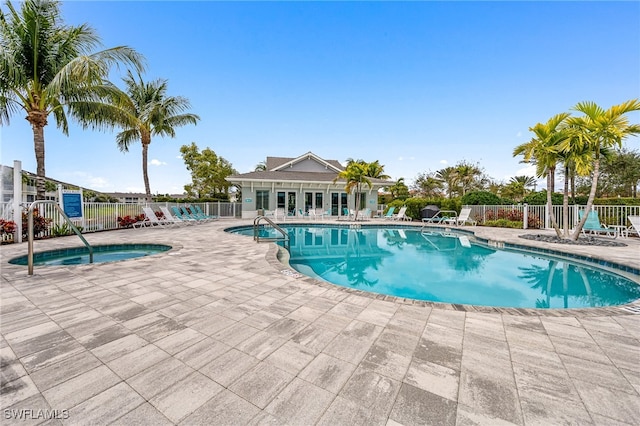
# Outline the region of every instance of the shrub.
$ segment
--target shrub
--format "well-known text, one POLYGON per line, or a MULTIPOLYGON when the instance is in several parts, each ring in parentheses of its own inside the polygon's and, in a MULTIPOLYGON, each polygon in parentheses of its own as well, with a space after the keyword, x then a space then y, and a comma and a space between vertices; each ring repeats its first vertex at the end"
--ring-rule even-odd
POLYGON ((501 218, 503 219, 489 220, 485 221, 485 226, 487 226, 507 228, 522 229, 522 221, 511 221, 505 218, 501 218))
POLYGON ((141 215, 133 216, 133 217, 128 215, 123 217, 118 217, 117 219, 119 227, 124 228, 128 228, 132 227, 134 223, 140 222, 145 220, 145 215, 143 214, 139 214, 141 215))
POLYGON ((0 232, 2 233, 9 234, 13 234, 15 231, 17 227, 16 223, 14 221, 8 220, 0 219, 0 232))
POLYGON ((433 205, 437 206, 442 210, 454 210, 459 212, 462 204, 458 198, 451 199, 439 198, 428 198, 414 197, 403 200, 397 199, 391 202, 388 206, 395 206, 397 211, 403 206, 407 206, 406 215, 414 219, 421 219, 420 210, 428 205, 433 205))
POLYGON ((474 191, 466 194, 462 197, 461 201, 462 205, 498 205, 502 203, 501 199, 497 195, 487 191, 474 191))
MULTIPOLYGON (((48 229, 52 219, 46 218, 40 215, 38 208, 34 208, 33 213, 33 228, 34 238, 42 238, 48 229)), ((28 238, 28 210, 24 209, 22 213, 22 228, 23 238, 28 238)))

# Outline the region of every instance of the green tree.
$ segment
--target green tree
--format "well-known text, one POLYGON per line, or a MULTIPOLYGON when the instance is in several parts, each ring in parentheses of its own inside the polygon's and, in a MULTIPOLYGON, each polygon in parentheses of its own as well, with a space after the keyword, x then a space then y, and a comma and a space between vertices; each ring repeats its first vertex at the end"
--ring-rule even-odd
POLYGON ((461 192, 460 195, 464 196, 466 192, 476 189, 482 189, 482 185, 479 178, 482 176, 482 171, 479 166, 468 163, 464 161, 459 163, 455 166, 454 179, 457 186, 461 192))
POLYGON ((523 163, 532 163, 536 165, 536 173, 538 177, 546 177, 547 181, 547 204, 551 222, 555 230, 558 237, 562 237, 552 206, 552 202, 551 195, 554 191, 555 183, 555 173, 557 165, 559 161, 559 144, 563 141, 568 138, 565 121, 570 115, 569 113, 562 113, 554 116, 545 123, 538 123, 529 129, 535 136, 531 140, 516 147, 513 152, 513 157, 524 155, 523 163))
POLYGON ((143 176, 147 200, 151 202, 151 192, 147 170, 148 160, 148 149, 153 136, 163 136, 175 137, 175 128, 189 124, 196 124, 200 118, 197 114, 183 112, 190 108, 190 102, 184 97, 167 95, 167 81, 160 79, 145 83, 139 73, 136 79, 130 70, 124 80, 127 95, 119 104, 119 114, 113 116, 111 122, 104 125, 115 124, 123 129, 115 138, 120 151, 128 152, 130 144, 140 141, 142 145, 142 162, 143 176))
POLYGON ((225 177, 238 173, 227 160, 219 156, 209 148, 205 148, 201 152, 193 141, 190 145, 185 145, 181 146, 180 151, 187 168, 191 173, 192 183, 184 186, 185 190, 189 196, 194 196, 198 198, 215 197, 223 193, 227 195, 232 184, 225 179, 225 177))
POLYGON ((341 171, 333 181, 335 183, 341 179, 346 181, 345 187, 345 191, 349 194, 355 191, 355 217, 357 217, 360 201, 361 191, 365 185, 372 189, 372 184, 371 179, 368 175, 369 171, 368 164, 362 160, 357 160, 349 159, 345 170, 341 171))
POLYGON ((457 177, 458 177, 456 168, 451 166, 450 166, 437 171, 436 170, 435 177, 442 182, 443 186, 446 190, 447 198, 452 199, 453 195, 457 190, 457 177))
POLYGON ((110 114, 110 107, 102 101, 106 97, 117 98, 118 89, 107 80, 110 67, 121 64, 132 66, 138 70, 143 70, 143 57, 125 45, 91 53, 93 49, 100 46, 100 40, 94 30, 86 24, 78 26, 68 26, 63 23, 58 1, 48 0, 26 0, 18 12, 8 0, 5 5, 8 10, 0 12, 0 125, 9 124, 9 117, 19 111, 26 113, 26 119, 33 129, 35 154, 37 166, 37 190, 36 199, 45 199, 45 146, 44 129, 51 114, 62 133, 68 135, 68 115, 86 127, 97 118, 110 114))
POLYGON ((418 193, 426 197, 437 197, 441 196, 443 191, 444 187, 443 181, 435 176, 434 174, 426 173, 422 173, 417 176, 414 182, 413 186, 418 193))
POLYGON ((394 199, 399 199, 404 200, 409 197, 409 189, 404 182, 404 178, 401 177, 392 185, 386 188, 391 194, 394 199))
POLYGON ((600 162, 604 151, 614 148, 621 148, 623 140, 630 136, 640 135, 640 124, 629 124, 628 113, 640 110, 640 100, 633 99, 611 107, 607 111, 593 102, 580 102, 573 109, 584 114, 580 117, 572 117, 568 122, 578 133, 577 142, 578 148, 582 145, 592 153, 593 163, 592 174, 593 178, 588 200, 582 220, 576 226, 571 238, 577 240, 592 207, 596 192, 600 169, 600 162))
POLYGON ((267 170, 266 161, 260 161, 255 167, 254 171, 265 171, 267 170))

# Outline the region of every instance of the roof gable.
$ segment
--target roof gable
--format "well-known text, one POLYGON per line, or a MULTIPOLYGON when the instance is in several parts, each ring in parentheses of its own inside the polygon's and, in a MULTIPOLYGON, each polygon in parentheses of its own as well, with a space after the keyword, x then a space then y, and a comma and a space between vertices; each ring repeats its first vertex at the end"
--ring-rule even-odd
POLYGON ((268 157, 267 160, 267 171, 290 171, 313 172, 323 172, 338 173, 345 169, 336 160, 325 160, 310 152, 308 152, 296 158, 268 157))

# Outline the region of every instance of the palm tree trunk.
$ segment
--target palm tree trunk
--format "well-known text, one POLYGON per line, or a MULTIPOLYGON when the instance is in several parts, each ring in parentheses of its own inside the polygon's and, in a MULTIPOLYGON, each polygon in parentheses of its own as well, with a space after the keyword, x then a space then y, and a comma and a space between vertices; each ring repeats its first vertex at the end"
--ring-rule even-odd
POLYGON ((553 207, 552 198, 552 190, 549 188, 553 188, 555 179, 555 169, 552 168, 548 170, 547 177, 547 205, 551 222, 555 230, 558 237, 562 239, 562 235, 558 225, 556 219, 553 207))
POLYGON ((34 147, 37 166, 36 177, 36 200, 44 200, 46 191, 45 186, 45 153, 44 130, 44 125, 46 125, 46 117, 43 124, 38 120, 30 117, 27 118, 30 122, 32 126, 34 138, 34 147))
POLYGON ((146 194, 147 203, 152 201, 147 167, 148 163, 148 144, 142 142, 142 160, 143 176, 146 194))
POLYGON ((591 210, 595 197, 599 175, 599 157, 594 160, 593 179, 592 184, 584 214, 581 221, 577 225, 571 239, 575 241, 579 238, 579 236, 591 210))
POLYGON ((565 165, 564 181, 563 200, 563 234, 564 238, 568 238, 569 236, 568 222, 569 218, 568 207, 568 200, 569 178, 568 179, 569 171, 569 167, 565 165))

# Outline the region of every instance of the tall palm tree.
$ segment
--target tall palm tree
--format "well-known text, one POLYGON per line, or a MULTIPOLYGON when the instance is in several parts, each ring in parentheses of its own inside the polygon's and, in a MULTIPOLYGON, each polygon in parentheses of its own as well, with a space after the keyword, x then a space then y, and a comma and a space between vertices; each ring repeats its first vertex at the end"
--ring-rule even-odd
POLYGON ((183 112, 190 108, 190 102, 184 97, 167 96, 167 81, 158 79, 148 83, 144 82, 139 73, 135 78, 130 70, 124 79, 127 97, 119 103, 120 114, 112 116, 111 123, 103 122, 104 126, 115 125, 121 126, 123 130, 116 135, 116 141, 120 151, 128 152, 130 144, 140 141, 142 145, 142 160, 143 176, 147 200, 151 202, 151 193, 147 169, 148 159, 148 151, 152 136, 164 136, 175 137, 175 127, 191 124, 195 125, 200 118, 197 114, 183 112))
POLYGON ((368 164, 362 160, 357 160, 349 159, 345 169, 339 173, 333 181, 334 183, 341 179, 346 180, 345 190, 349 195, 355 190, 355 217, 357 218, 359 208, 361 191, 364 185, 366 185, 370 188, 372 188, 372 183, 368 174, 368 164))
POLYGON ((68 115, 79 121, 86 128, 94 118, 108 114, 111 107, 103 102, 105 96, 117 98, 118 89, 107 80, 109 70, 114 65, 124 64, 139 70, 143 69, 143 58, 130 47, 120 46, 91 53, 95 47, 100 46, 100 40, 93 29, 85 24, 78 26, 68 26, 63 23, 58 0, 26 0, 18 12, 8 0, 6 4, 7 10, 0 13, 0 125, 9 124, 10 116, 22 110, 33 130, 35 155, 37 166, 37 190, 36 199, 45 199, 45 148, 44 129, 51 114, 64 135, 68 135, 68 115))
POLYGON ((524 163, 534 163, 536 166, 536 173, 538 177, 546 177, 547 181, 547 203, 550 219, 558 237, 562 236, 560 229, 554 214, 551 194, 554 192, 556 167, 559 161, 559 144, 567 138, 568 134, 565 129, 566 128, 565 121, 570 115, 569 113, 562 113, 554 116, 545 123, 538 123, 528 130, 533 132, 535 136, 531 140, 516 147, 513 152, 513 156, 524 155, 524 163))
POLYGON ((461 194, 463 197, 469 190, 473 189, 476 183, 476 178, 482 174, 482 172, 479 167, 465 162, 463 162, 455 166, 454 178, 457 185, 460 189, 462 193, 461 194))
POLYGON ((435 177, 443 182, 446 187, 447 197, 452 198, 453 193, 457 187, 457 172, 455 167, 450 166, 437 171, 436 170, 435 177))
POLYGON ((385 180, 390 178, 390 176, 386 175, 384 171, 384 165, 381 165, 377 159, 373 162, 369 163, 365 163, 366 172, 366 176, 372 178, 381 179, 385 180))
POLYGON ((622 141, 629 136, 634 136, 640 134, 640 124, 630 124, 627 114, 636 111, 640 111, 640 99, 633 99, 613 106, 606 110, 592 102, 580 102, 573 109, 585 115, 580 117, 572 117, 568 123, 578 131, 577 145, 583 145, 592 152, 593 158, 592 184, 584 214, 582 220, 577 224, 571 238, 577 240, 591 209, 595 197, 600 168, 600 162, 604 151, 622 147, 622 141))

